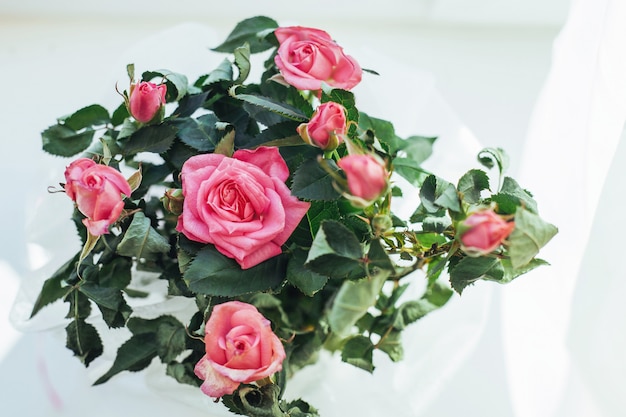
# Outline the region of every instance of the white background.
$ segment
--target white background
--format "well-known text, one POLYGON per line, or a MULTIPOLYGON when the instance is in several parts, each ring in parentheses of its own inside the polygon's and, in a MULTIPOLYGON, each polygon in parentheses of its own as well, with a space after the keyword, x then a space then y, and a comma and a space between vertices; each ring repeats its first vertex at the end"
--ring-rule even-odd
MULTIPOLYGON (((519 171, 532 112, 550 68, 553 42, 567 18, 569 2, 564 0, 428 0, 339 2, 241 1, 226 3, 235 10, 228 10, 224 2, 179 0, 173 1, 18 1, 0 0, 0 71, 5 99, 0 110, 0 137, 4 152, 1 166, 3 182, 2 231, 0 270, 3 288, 0 300, 0 394, 4 415, 73 415, 78 412, 73 394, 85 392, 81 366, 63 348, 63 341, 35 333, 20 335, 11 329, 7 318, 21 278, 38 265, 37 247, 26 243, 37 238, 37 231, 30 226, 48 210, 43 202, 56 197, 45 194, 45 187, 59 181, 58 174, 67 161, 41 154, 39 134, 58 117, 94 102, 115 103, 114 82, 124 83, 124 59, 144 46, 158 51, 158 46, 141 44, 157 34, 194 24, 207 25, 210 39, 194 39, 189 41, 210 47, 223 39, 238 20, 261 13, 273 17, 283 24, 298 24, 326 29, 349 53, 387 57, 420 76, 431 76, 438 91, 458 117, 484 146, 503 146, 511 155, 513 176, 519 171)), ((520 380, 519 372, 511 374, 503 333, 518 332, 512 340, 523 340, 525 328, 502 330, 501 312, 508 293, 528 290, 546 276, 530 275, 504 289, 486 282, 467 291, 485 295, 487 314, 476 345, 429 401, 422 416, 480 416, 539 415, 519 403, 538 401, 531 391, 510 391, 520 380)), ((92 400, 103 415, 120 411, 113 398, 114 388, 100 387, 92 400)), ((412 77, 385 82, 400 95, 412 77)), ((204 57, 182 57, 180 72, 190 60, 195 67, 204 57)), ((159 69, 158 52, 150 64, 159 69)), ((376 70, 376 61, 370 59, 366 66, 376 70)), ((532 384, 535 376, 526 374, 526 384, 532 384)), ((419 119, 403 126, 421 126, 419 119)))

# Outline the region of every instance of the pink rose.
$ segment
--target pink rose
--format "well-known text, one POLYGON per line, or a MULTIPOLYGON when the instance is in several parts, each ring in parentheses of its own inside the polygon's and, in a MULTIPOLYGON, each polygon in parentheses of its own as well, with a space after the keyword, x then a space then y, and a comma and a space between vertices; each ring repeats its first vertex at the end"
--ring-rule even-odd
POLYGON ((191 240, 214 244, 217 250, 226 256, 235 259, 244 270, 282 253, 281 247, 287 240, 309 208, 309 203, 300 201, 292 195, 285 183, 289 175, 289 170, 276 147, 260 147, 255 150, 237 150, 231 158, 218 154, 203 154, 189 158, 183 166, 181 176, 184 199, 182 215, 178 219, 177 230, 191 240))
POLYGON ((237 301, 231 301, 215 306, 210 317, 205 326, 205 345, 206 353, 200 361, 195 365, 195 374, 204 381, 200 389, 208 396, 216 398, 233 393, 238 387, 240 383, 251 383, 270 376, 282 369, 282 363, 286 356, 282 343, 271 329, 270 322, 252 305, 237 301))
POLYGON ((469 256, 478 256, 487 254, 495 250, 508 237, 515 227, 514 222, 508 222, 491 210, 482 210, 472 214, 462 222, 459 229, 462 248, 469 256))
POLYGON ((142 123, 147 123, 154 119, 165 103, 165 97, 167 88, 165 84, 157 85, 150 82, 141 82, 138 84, 132 84, 130 88, 129 109, 130 114, 138 121, 142 123))
POLYGON ((108 233, 109 226, 119 218, 124 206, 122 194, 130 197, 131 189, 127 181, 120 172, 113 168, 105 165, 101 165, 88 158, 80 158, 69 165, 65 171, 65 193, 76 203, 78 210, 87 217, 83 222, 92 235, 97 236, 108 233))
POLYGON ((348 155, 339 160, 337 164, 346 174, 349 189, 352 196, 358 198, 361 206, 366 206, 378 198, 384 193, 388 186, 388 173, 382 162, 374 156, 369 154, 355 154, 348 155))
POLYGON ((331 102, 327 102, 320 105, 316 110, 308 123, 303 123, 296 129, 304 141, 311 145, 318 147, 325 151, 332 151, 342 142, 347 130, 346 123, 346 112, 344 107, 337 103, 331 102))
POLYGON ((275 62, 281 74, 287 83, 300 90, 321 90, 323 81, 332 87, 348 90, 352 88, 361 81, 362 69, 354 59, 344 53, 342 48, 334 42, 327 32, 316 29, 297 26, 277 28, 274 32, 279 44, 275 62))

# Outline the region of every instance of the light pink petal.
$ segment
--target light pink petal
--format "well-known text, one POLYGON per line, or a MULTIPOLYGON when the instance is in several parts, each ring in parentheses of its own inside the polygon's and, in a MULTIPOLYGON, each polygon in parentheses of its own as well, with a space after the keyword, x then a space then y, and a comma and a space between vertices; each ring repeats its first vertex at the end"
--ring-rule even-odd
POLYGON ((204 380, 201 386, 201 389, 203 393, 211 397, 216 398, 231 394, 239 387, 240 383, 233 380, 216 371, 211 361, 205 355, 196 365, 194 369, 195 375, 204 380))
POLYGON ((82 220, 83 225, 84 224, 91 235, 98 236, 109 233, 109 229, 110 223, 106 220, 93 221, 88 218, 82 220))
POLYGON ((221 154, 200 154, 202 155, 197 155, 190 158, 185 162, 182 168, 181 173, 183 176, 188 174, 210 166, 217 167, 226 156, 221 154))
POLYGON ((239 263, 242 269, 248 269, 257 265, 269 259, 282 253, 281 247, 277 245, 272 242, 270 242, 255 251, 247 254, 242 258, 238 260, 238 264, 239 263))
POLYGON ((286 41, 291 40, 289 39, 298 40, 307 39, 311 37, 316 37, 320 39, 324 39, 331 40, 331 36, 326 32, 322 30, 318 29, 299 26, 291 26, 287 27, 280 27, 274 30, 274 34, 281 45, 286 41))
POLYGON ((286 163, 280 154, 278 148, 262 146, 254 150, 247 150, 243 149, 237 151, 233 154, 233 158, 252 164, 260 168, 267 176, 280 179, 283 183, 289 178, 289 170, 286 163))

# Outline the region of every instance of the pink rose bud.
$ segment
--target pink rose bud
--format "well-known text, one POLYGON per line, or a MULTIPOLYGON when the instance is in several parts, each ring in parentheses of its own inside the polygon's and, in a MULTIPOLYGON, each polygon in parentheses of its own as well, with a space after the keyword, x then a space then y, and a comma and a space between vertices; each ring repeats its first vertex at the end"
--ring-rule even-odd
POLYGON ((130 89, 129 110, 130 114, 138 121, 142 123, 148 123, 158 116, 165 102, 165 97, 167 88, 165 84, 157 85, 150 82, 141 82, 138 84, 132 84, 130 89))
POLYGON ((515 226, 514 222, 507 222, 500 216, 490 209, 475 212, 462 222, 459 228, 462 251, 471 256, 480 256, 490 253, 500 246, 513 230, 515 226))
POLYGON ((386 190, 388 186, 388 173, 382 162, 372 154, 353 154, 346 156, 339 160, 337 164, 346 174, 348 186, 351 195, 360 200, 352 200, 362 206, 367 206, 380 197, 386 190))
POLYGON ((124 206, 122 195, 130 196, 131 192, 130 185, 120 172, 113 168, 105 165, 101 165, 88 158, 82 158, 73 162, 66 168, 65 173, 66 182, 65 187, 66 194, 76 203, 78 210, 87 217, 83 222, 92 235, 97 236, 108 233, 111 224, 118 220, 124 206))
POLYGON ((194 370, 196 375, 204 381, 201 386, 201 390, 210 397, 217 398, 233 393, 241 383, 251 383, 269 377, 282 369, 282 363, 286 356, 284 348, 280 340, 272 331, 270 322, 252 305, 237 301, 231 301, 215 306, 205 326, 205 347, 206 353, 196 365, 194 370))
POLYGON ((320 105, 315 111, 309 122, 302 124, 296 129, 304 141, 325 151, 332 151, 342 142, 347 130, 346 123, 346 112, 344 107, 337 103, 331 102, 327 102, 320 105))
POLYGON ((362 70, 358 63, 351 57, 345 54, 342 48, 334 42, 328 33, 318 29, 297 26, 277 28, 274 32, 279 43, 275 63, 285 81, 299 90, 321 90, 323 82, 333 87, 348 90, 357 85, 361 81, 362 70))

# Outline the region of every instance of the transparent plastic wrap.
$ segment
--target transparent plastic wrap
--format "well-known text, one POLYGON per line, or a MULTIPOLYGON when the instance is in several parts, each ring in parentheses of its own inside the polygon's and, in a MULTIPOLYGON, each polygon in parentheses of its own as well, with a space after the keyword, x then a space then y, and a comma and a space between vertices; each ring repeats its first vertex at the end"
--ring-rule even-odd
MULTIPOLYGON (((484 283, 468 290, 461 301, 456 294, 445 307, 410 326, 403 336, 405 357, 401 363, 393 363, 386 357, 376 355, 373 376, 341 361, 340 356, 323 352, 318 362, 299 371, 288 384, 285 399, 301 397, 319 409, 322 415, 382 415, 419 416, 474 348, 483 331, 489 310, 493 284, 484 283)), ((368 82, 353 89, 362 109, 368 113, 393 120, 399 135, 437 136, 434 153, 425 166, 437 170, 438 174, 453 181, 475 165, 476 155, 482 147, 438 94, 433 77, 402 65, 378 52, 344 45, 367 67, 380 72, 382 76, 368 75, 368 82), (393 82, 407 80, 402 98, 396 97, 393 82), (453 148, 456 152, 437 152, 453 148)), ((141 410, 142 415, 169 416, 177 407, 188 416, 231 416, 222 404, 216 404, 194 387, 182 385, 165 374, 164 367, 155 361, 149 368, 139 373, 121 373, 103 386, 95 388, 88 387, 111 366, 117 347, 130 336, 127 330, 109 330, 101 319, 95 316, 89 319, 102 336, 105 352, 84 373, 84 386, 71 400, 72 406, 66 415, 73 415, 71 410, 80 408, 77 404, 106 404, 108 410, 95 407, 93 415, 109 415, 111 410, 141 410), (102 399, 105 392, 115 398, 102 399)), ((31 320, 30 313, 43 281, 79 249, 79 240, 70 221, 72 202, 62 195, 50 195, 42 191, 36 198, 27 239, 33 270, 22 277, 21 287, 10 318, 18 329, 25 332, 41 332, 62 347, 64 338, 66 305, 60 302, 47 306, 31 320)), ((187 74, 190 80, 216 67, 225 56, 206 50, 218 42, 211 28, 194 24, 185 24, 145 39, 121 55, 113 73, 109 95, 97 101, 112 109, 120 101, 113 88, 116 81, 123 82, 125 65, 132 62, 140 71, 165 68, 187 74)), ((151 291, 150 298, 128 300, 136 316, 150 318, 160 314, 175 314, 184 324, 195 308, 193 300, 166 296, 166 286, 153 276, 138 273, 134 278, 136 285, 151 291)), ((41 177, 42 187, 57 184, 63 177, 63 166, 70 161, 46 161, 51 158, 43 153, 38 156, 48 168, 47 175, 41 177)), ((49 349, 43 354, 44 360, 54 364, 54 370, 72 361, 71 369, 78 371, 79 361, 68 354, 60 357, 58 349, 49 349)), ((424 279, 420 272, 411 275, 412 285, 407 295, 420 296, 424 279)), ((66 376, 51 373, 51 380, 62 382, 66 376)), ((397 214, 407 214, 400 205, 397 214)))

